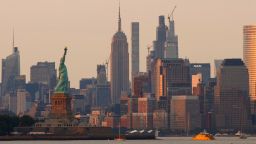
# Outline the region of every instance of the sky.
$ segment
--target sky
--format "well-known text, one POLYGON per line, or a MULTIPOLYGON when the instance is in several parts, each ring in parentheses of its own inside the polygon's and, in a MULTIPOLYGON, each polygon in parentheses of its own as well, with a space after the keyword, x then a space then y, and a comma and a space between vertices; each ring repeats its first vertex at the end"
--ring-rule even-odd
MULTIPOLYGON (((56 68, 58 68, 60 58, 63 54, 64 47, 68 46, 68 52, 66 60, 71 86, 78 88, 80 78, 96 77, 96 70, 97 64, 104 64, 110 55, 112 37, 117 30, 118 10, 118 0, 0 0, 0 59, 4 58, 12 53, 12 34, 14 28, 15 34, 15 46, 19 47, 21 58, 21 74, 25 74, 28 82, 30 79, 30 67, 40 61, 45 61, 56 62, 56 68)), ((146 65, 147 46, 152 45, 152 41, 156 39, 156 28, 158 24, 158 16, 163 15, 167 16, 172 10, 175 5, 177 6, 174 16, 176 32, 179 37, 179 54, 181 58, 189 58, 190 62, 213 63, 213 59, 234 58, 243 58, 243 25, 256 24, 256 0, 121 0, 122 29, 127 35, 129 46, 129 52, 131 56, 131 22, 137 21, 140 22, 140 71, 146 71, 146 65)))

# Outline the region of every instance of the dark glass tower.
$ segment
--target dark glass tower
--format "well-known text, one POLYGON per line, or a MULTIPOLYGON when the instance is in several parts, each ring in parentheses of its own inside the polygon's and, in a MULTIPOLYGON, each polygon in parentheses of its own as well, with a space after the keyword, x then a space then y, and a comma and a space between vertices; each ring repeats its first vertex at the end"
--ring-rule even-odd
POLYGON ((157 27, 156 34, 156 41, 153 42, 153 44, 155 52, 155 57, 158 58, 164 58, 165 45, 166 37, 167 28, 165 24, 165 17, 163 16, 159 16, 159 26, 157 27))
POLYGON ((13 47, 13 53, 7 57, 5 58, 7 59, 2 59, 2 96, 11 91, 14 91, 15 85, 14 87, 15 82, 15 78, 20 75, 20 57, 19 52, 17 47, 13 47))

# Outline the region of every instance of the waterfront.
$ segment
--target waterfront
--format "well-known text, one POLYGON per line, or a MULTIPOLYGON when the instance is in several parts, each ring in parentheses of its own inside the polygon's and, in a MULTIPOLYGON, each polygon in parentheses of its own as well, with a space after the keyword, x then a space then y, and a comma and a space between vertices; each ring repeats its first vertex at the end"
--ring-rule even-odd
MULTIPOLYGON (((216 140, 212 141, 193 141, 192 142, 191 137, 169 137, 165 138, 160 138, 156 140, 128 140, 124 141, 104 140, 91 140, 67 141, 36 141, 37 144, 86 144, 84 143, 89 144, 255 144, 256 138, 256 137, 249 137, 246 139, 240 139, 237 137, 217 137, 216 140)), ((33 144, 36 142, 34 141, 0 141, 0 144, 33 144)))

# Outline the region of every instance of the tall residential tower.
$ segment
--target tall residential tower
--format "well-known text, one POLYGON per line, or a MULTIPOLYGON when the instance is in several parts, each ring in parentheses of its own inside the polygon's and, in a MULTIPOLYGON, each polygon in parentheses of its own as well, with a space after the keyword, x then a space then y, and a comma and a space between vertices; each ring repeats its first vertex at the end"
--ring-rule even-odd
POLYGON ((133 78, 139 73, 139 63, 140 65, 139 57, 139 53, 140 55, 139 50, 139 22, 132 22, 132 26, 131 33, 132 31, 131 43, 132 49, 131 47, 132 59, 132 67, 131 65, 132 72, 131 77, 132 75, 132 80, 133 82, 133 78))

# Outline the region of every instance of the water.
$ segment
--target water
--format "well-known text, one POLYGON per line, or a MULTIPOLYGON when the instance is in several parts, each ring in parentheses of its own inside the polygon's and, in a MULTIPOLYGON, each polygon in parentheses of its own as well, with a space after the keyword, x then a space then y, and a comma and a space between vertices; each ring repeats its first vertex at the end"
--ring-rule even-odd
POLYGON ((155 140, 127 140, 123 141, 107 140, 88 140, 68 141, 0 141, 0 144, 256 144, 256 137, 249 137, 246 139, 240 139, 237 137, 217 137, 216 140, 212 141, 192 141, 190 137, 169 137, 167 138, 162 138, 155 140))

